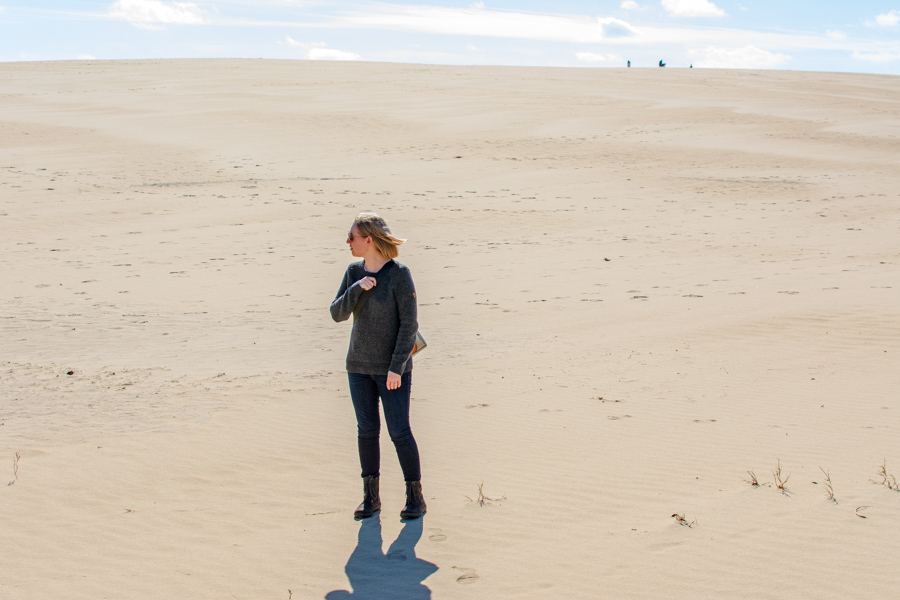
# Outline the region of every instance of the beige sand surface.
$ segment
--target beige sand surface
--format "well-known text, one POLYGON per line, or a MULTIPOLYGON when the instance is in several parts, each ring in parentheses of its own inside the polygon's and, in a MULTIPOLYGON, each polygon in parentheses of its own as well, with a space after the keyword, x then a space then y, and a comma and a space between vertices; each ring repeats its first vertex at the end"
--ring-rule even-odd
POLYGON ((900 493, 882 484, 881 465, 900 478, 900 83, 897 77, 794 72, 472 68, 275 61, 89 62, 0 64, 0 599, 199 598, 410 598, 890 598, 900 590, 900 493), (327 310, 350 256, 343 239, 354 214, 377 209, 408 242, 400 255, 417 280, 421 329, 431 345, 414 368, 413 427, 421 448, 429 512, 422 522, 401 523, 402 480, 390 443, 384 439, 381 518, 359 524, 351 515, 361 496, 353 418, 342 364, 350 325, 332 323, 327 310), (772 486, 779 460, 790 494, 772 486), (822 469, 829 472, 836 502, 829 501, 822 469))

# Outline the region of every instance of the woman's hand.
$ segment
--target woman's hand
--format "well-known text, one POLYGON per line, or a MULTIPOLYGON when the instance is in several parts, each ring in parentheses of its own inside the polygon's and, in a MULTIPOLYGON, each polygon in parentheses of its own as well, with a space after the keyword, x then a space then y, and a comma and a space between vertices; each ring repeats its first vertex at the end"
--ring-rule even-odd
POLYGON ((363 289, 367 291, 372 289, 377 283, 377 281, 374 277, 367 276, 359 280, 360 285, 363 289))
POLYGON ((400 388, 402 383, 400 375, 391 371, 389 371, 387 375, 386 386, 388 390, 394 390, 400 388))

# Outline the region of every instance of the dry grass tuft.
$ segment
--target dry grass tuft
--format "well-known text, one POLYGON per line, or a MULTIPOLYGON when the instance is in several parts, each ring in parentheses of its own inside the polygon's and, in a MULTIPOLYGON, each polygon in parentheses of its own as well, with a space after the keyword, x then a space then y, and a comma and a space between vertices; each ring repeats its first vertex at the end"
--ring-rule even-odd
POLYGON ((829 472, 824 469, 820 467, 820 471, 821 470, 825 476, 824 485, 826 492, 828 495, 828 499, 836 504, 838 503, 834 495, 834 491, 832 482, 830 476, 829 472))
POLYGON ((896 477, 888 472, 886 468, 886 458, 882 465, 879 469, 879 474, 882 478, 880 484, 886 487, 891 490, 900 492, 900 484, 898 484, 896 477))
POLYGON ((778 459, 777 467, 773 472, 774 482, 775 486, 785 495, 789 494, 789 490, 787 489, 786 484, 791 475, 783 476, 782 468, 780 464, 780 459, 778 459))

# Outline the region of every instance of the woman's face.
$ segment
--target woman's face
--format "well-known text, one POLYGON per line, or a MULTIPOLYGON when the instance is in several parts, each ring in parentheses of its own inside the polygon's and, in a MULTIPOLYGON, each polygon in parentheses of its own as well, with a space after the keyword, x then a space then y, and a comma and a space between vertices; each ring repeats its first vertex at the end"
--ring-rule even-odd
POLYGON ((354 257, 363 257, 368 247, 367 238, 361 236, 355 222, 349 231, 347 241, 348 246, 350 247, 351 253, 354 257))

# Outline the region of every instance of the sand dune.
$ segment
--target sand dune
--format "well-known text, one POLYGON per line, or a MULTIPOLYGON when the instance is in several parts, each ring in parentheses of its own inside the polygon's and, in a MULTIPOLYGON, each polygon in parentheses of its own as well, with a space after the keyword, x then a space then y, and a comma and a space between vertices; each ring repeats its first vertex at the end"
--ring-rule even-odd
POLYGON ((635 69, 530 69, 218 60, 0 64, 0 279, 0 496, 1 598, 811 598, 890 597, 900 585, 900 494, 891 475, 900 475, 900 81, 896 77, 821 73, 635 69), (350 327, 332 323, 327 310, 350 256, 343 239, 356 212, 377 209, 408 242, 400 254, 417 281, 421 327, 430 345, 414 367, 413 426, 420 446, 429 512, 421 522, 400 523, 403 483, 387 439, 383 439, 383 512, 364 524, 351 518, 361 490, 343 359, 350 327))

